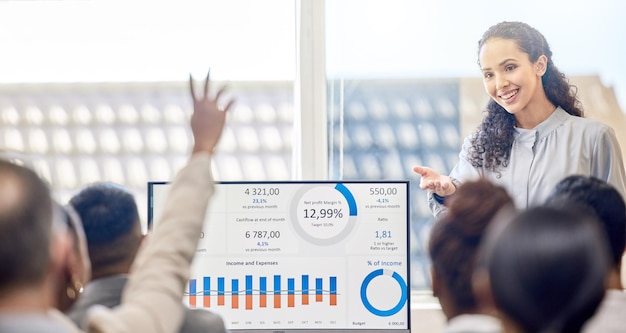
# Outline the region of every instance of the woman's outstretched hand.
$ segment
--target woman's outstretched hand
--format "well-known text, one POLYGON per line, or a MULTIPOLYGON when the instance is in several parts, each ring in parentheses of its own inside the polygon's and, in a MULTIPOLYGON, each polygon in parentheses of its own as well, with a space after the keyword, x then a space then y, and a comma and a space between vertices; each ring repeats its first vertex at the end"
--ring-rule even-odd
POLYGON ((209 96, 210 80, 210 71, 206 77, 204 85, 203 94, 197 98, 194 88, 194 82, 191 73, 189 77, 190 91, 193 102, 193 113, 190 120, 192 132, 194 139, 194 145, 192 153, 205 152, 212 153, 220 138, 225 122, 226 112, 230 109, 234 102, 231 98, 225 105, 220 103, 220 98, 226 87, 221 87, 213 97, 209 96))
POLYGON ((456 188, 449 176, 443 176, 438 173, 432 169, 428 167, 422 166, 414 166, 413 171, 421 176, 420 185, 420 189, 427 190, 436 194, 442 197, 446 197, 451 195, 455 193, 456 188))

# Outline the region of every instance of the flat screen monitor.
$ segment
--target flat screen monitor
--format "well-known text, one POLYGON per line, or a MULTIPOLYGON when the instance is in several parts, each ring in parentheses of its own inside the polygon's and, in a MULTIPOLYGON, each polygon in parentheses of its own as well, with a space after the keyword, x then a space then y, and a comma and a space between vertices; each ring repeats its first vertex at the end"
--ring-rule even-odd
MULTIPOLYGON (((183 301, 189 307, 207 309, 221 315, 230 331, 278 332, 302 331, 313 332, 372 331, 410 332, 409 255, 409 181, 290 181, 286 182, 217 182, 209 206, 183 301)), ((170 184, 166 182, 149 182, 148 187, 148 220, 151 228, 158 228, 158 220, 165 202, 170 184)))

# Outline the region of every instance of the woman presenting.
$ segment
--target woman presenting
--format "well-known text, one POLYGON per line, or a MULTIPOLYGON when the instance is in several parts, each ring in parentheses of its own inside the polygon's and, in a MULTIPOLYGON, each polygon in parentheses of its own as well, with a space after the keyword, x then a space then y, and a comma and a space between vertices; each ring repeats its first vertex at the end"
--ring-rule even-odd
POLYGON ((579 174, 592 176, 606 181, 616 187, 625 198, 625 175, 621 151, 613 129, 597 121, 585 118, 575 91, 570 86, 566 77, 554 65, 550 48, 544 36, 538 31, 527 24, 519 22, 502 22, 489 28, 478 43, 478 62, 482 73, 485 90, 491 98, 486 109, 486 114, 477 130, 465 139, 459 156, 460 160, 448 176, 441 175, 433 169, 423 166, 414 166, 412 170, 421 176, 420 188, 429 190, 429 206, 435 217, 445 210, 445 199, 455 193, 457 185, 470 179, 485 178, 505 188, 513 198, 517 208, 523 209, 543 202, 556 183, 568 175, 579 174))

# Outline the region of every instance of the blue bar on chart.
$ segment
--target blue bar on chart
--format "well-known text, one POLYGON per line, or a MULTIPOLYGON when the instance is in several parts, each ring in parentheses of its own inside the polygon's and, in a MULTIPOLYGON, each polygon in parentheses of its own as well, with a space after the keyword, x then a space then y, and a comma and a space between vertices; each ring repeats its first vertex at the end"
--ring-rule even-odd
POLYGON ((336 277, 331 276, 330 279, 330 305, 333 306, 337 305, 337 294, 336 277))
POLYGON ((203 289, 203 306, 206 307, 210 307, 210 296, 211 294, 210 289, 211 285, 210 281, 210 277, 204 277, 203 280, 204 284, 203 289))
POLYGON ((260 282, 260 302, 259 306, 265 308, 263 307, 267 307, 267 278, 265 277, 260 277, 259 284, 260 282))
POLYGON ((253 305, 252 303, 253 301, 253 292, 252 294, 253 288, 252 290, 253 286, 252 278, 254 278, 250 275, 246 275, 245 278, 246 287, 245 294, 245 309, 247 310, 251 310, 253 305))
POLYGON ((196 295, 197 291, 196 284, 196 279, 190 279, 189 284, 189 305, 192 307, 196 307, 196 295))
POLYGON ((218 277, 218 305, 222 305, 222 307, 225 303, 225 296, 224 298, 225 292, 224 285, 225 279, 222 277, 218 277))
POLYGON ((281 306, 281 284, 280 275, 274 275, 274 308, 280 308, 281 306))
POLYGON ((316 287, 316 302, 322 302, 323 300, 323 293, 322 295, 323 289, 322 290, 323 285, 323 281, 322 278, 317 278, 315 279, 316 287))
POLYGON ((288 293, 287 291, 288 297, 288 307, 295 307, 295 279, 293 278, 288 278, 288 293))
POLYGON ((307 275, 302 275, 302 304, 304 305, 308 305, 309 303, 309 276, 307 275))
POLYGON ((239 308, 239 283, 238 279, 232 279, 231 284, 231 306, 234 310, 235 309, 239 308))
MULTIPOLYGON (((245 310, 252 310, 255 303, 254 298, 258 295, 258 307, 267 308, 268 292, 268 277, 262 276, 258 278, 258 289, 255 289, 255 277, 251 275, 245 275, 243 280, 238 278, 217 277, 217 289, 211 289, 211 276, 189 280, 189 307, 198 307, 197 296, 202 295, 203 308, 211 308, 211 298, 217 296, 217 305, 213 304, 213 306, 226 306, 226 296, 230 296, 230 307, 234 309, 240 309, 241 296, 244 296, 245 310), (203 281, 203 288, 200 288, 199 281, 203 281), (229 291, 226 286, 228 282, 230 289, 229 291), (243 285, 245 282, 245 290, 243 285)), ((296 307, 296 297, 301 294, 301 305, 310 305, 310 298, 314 291, 316 303, 325 302, 324 295, 328 295, 328 305, 336 306, 338 302, 337 276, 329 276, 326 284, 328 290, 324 290, 325 278, 312 278, 307 273, 300 278, 288 277, 285 282, 281 275, 273 275, 271 279, 273 285, 269 286, 273 299, 273 308, 281 308, 284 295, 286 295, 287 307, 291 308, 296 307), (297 282, 301 282, 301 286, 297 287, 297 282), (286 283, 286 289, 282 289, 286 283), (311 287, 312 282, 315 288, 311 287)))

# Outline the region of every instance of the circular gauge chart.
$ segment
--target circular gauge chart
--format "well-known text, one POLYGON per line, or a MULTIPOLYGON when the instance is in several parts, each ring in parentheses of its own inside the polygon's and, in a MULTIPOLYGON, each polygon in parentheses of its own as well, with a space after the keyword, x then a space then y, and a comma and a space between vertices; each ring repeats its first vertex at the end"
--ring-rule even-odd
POLYGON ((378 269, 368 274, 364 279, 361 285, 360 293, 362 302, 366 309, 373 314, 378 316, 385 317, 395 315, 404 307, 407 302, 407 284, 400 274, 394 271, 386 269, 378 269), (396 288, 394 284, 399 287, 399 292, 392 292, 396 288), (379 287, 376 293, 370 289, 377 288, 375 286, 379 287))
POLYGON ((291 207, 291 218, 294 229, 301 238, 313 244, 320 245, 330 245, 335 244, 348 236, 354 227, 357 216, 357 205, 353 195, 345 185, 339 183, 337 184, 317 184, 305 185, 296 192, 293 199, 291 207))

